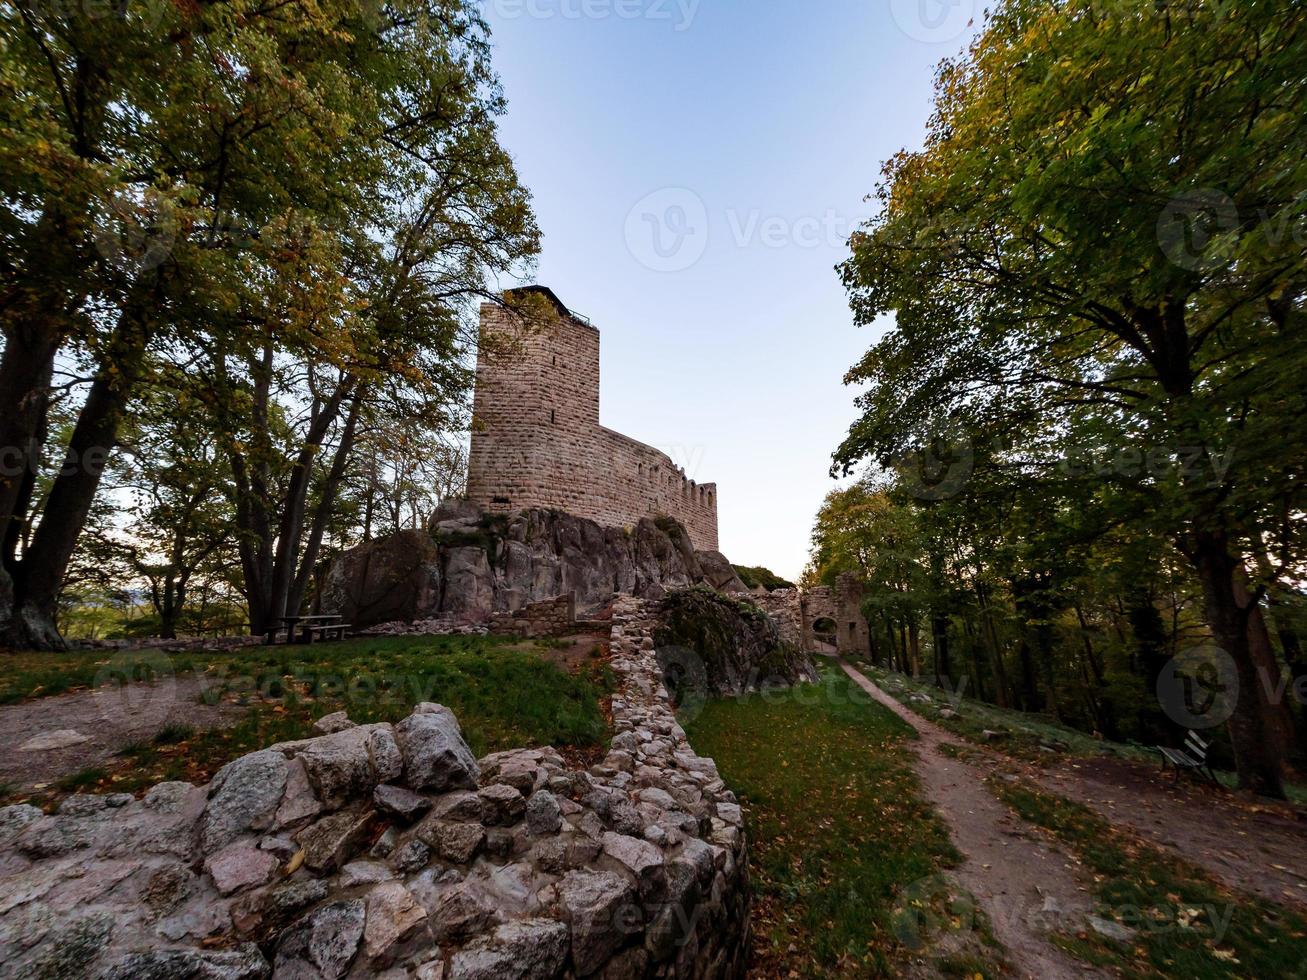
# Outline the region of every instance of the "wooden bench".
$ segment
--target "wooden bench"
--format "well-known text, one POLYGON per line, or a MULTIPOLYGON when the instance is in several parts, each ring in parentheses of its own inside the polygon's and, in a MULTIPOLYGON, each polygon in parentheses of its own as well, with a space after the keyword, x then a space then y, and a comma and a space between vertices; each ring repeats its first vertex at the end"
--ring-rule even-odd
POLYGON ((305 637, 304 643, 312 643, 316 640, 328 640, 332 639, 341 640, 345 639, 346 630, 350 629, 352 624, 344 623, 322 624, 310 625, 303 627, 302 631, 305 637))
POLYGON ((1200 773, 1214 784, 1220 784, 1208 761, 1208 753, 1209 743, 1194 731, 1188 730, 1183 747, 1178 749, 1164 746, 1156 747, 1162 757, 1162 767, 1164 771, 1168 765, 1175 769, 1175 779, 1179 779, 1182 772, 1187 771, 1200 773))
POLYGON ((344 639, 346 630, 350 629, 352 624, 342 622, 342 617, 338 615, 313 615, 311 616, 290 616, 282 617, 282 625, 269 628, 266 641, 268 645, 276 644, 279 634, 285 631, 287 644, 299 643, 310 644, 317 639, 344 639))

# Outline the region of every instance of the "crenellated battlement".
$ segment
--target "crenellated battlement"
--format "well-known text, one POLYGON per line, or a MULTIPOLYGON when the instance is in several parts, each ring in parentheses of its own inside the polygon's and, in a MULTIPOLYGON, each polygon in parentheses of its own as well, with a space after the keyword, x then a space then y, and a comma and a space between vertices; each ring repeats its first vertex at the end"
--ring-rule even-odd
POLYGON ((599 425, 599 330, 569 311, 547 288, 530 287, 553 302, 559 317, 544 326, 525 331, 517 317, 494 303, 481 308, 481 336, 494 339, 495 357, 478 356, 468 484, 468 499, 489 513, 514 513, 531 507, 554 508, 609 526, 629 526, 645 516, 665 514, 686 526, 696 550, 718 550, 716 484, 697 484, 663 452, 599 425), (500 353, 508 345, 513 353, 500 353))

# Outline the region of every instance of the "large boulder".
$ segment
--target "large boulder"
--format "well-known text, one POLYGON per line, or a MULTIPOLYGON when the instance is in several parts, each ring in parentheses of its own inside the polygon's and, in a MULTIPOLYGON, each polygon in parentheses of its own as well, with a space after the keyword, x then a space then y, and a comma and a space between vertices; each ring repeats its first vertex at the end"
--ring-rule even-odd
POLYGON ((751 591, 724 554, 718 551, 698 552, 697 556, 703 577, 703 583, 719 592, 730 594, 745 594, 751 591))
POLYGON ((646 517, 630 528, 611 528, 559 511, 532 509, 508 517, 482 514, 468 502, 448 502, 434 513, 428 530, 403 532, 359 546, 336 559, 326 577, 320 601, 322 609, 339 613, 356 628, 447 617, 483 622, 494 611, 516 611, 529 603, 573 593, 579 610, 603 608, 617 592, 658 600, 669 591, 701 584, 726 592, 748 591, 719 552, 696 552, 686 528, 669 517, 646 517))
POLYGON ((445 588, 440 612, 462 614, 471 618, 482 616, 495 608, 495 592, 496 576, 490 560, 491 552, 488 546, 469 545, 456 547, 447 547, 442 551, 445 588))
POLYGON ((450 710, 442 706, 426 704, 418 706, 415 712, 396 726, 395 730, 403 756, 403 772, 409 788, 438 791, 475 788, 480 772, 476 761, 463 737, 456 718, 450 710))
POLYGON ((289 767, 286 758, 279 751, 263 750, 237 759, 220 769, 211 784, 209 799, 200 830, 200 844, 205 855, 219 850, 243 833, 271 828, 282 798, 287 780, 289 767))
MULTIPOLYGON (((658 604, 658 625, 653 640, 669 686, 698 689, 697 693, 731 697, 749 690, 771 685, 789 685, 817 677, 810 658, 794 645, 783 639, 777 625, 764 611, 742 598, 725 596, 709 588, 698 587, 671 592, 658 604)), ((689 692, 680 690, 679 697, 689 692)))
POLYGON ((441 570, 440 551, 435 539, 427 531, 405 531, 365 543, 339 557, 332 565, 325 579, 320 600, 322 607, 341 614, 346 621, 358 627, 393 621, 410 621, 428 616, 441 605, 441 570))

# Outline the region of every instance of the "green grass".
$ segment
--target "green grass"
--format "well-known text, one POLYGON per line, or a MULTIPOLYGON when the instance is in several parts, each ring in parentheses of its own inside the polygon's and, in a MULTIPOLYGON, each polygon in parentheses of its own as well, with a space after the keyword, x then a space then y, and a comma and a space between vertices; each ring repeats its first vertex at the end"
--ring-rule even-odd
MULTIPOLYGON (((312 737, 312 723, 327 714, 344 709, 356 723, 402 720, 419 702, 432 701, 448 705, 456 714, 475 754, 537 744, 595 752, 608 733, 600 701, 615 686, 606 662, 589 661, 573 674, 547 660, 543 648, 511 639, 490 637, 387 637, 299 646, 253 647, 187 662, 202 677, 202 701, 243 707, 234 726, 197 731, 187 724, 167 726, 150 739, 123 747, 119 762, 97 779, 103 790, 139 791, 167 778, 204 783, 227 761, 277 742, 312 737)), ((37 802, 46 802, 70 788, 61 784, 37 802)))
POLYGON ((1230 892, 1198 868, 1118 830, 1084 806, 1038 790, 1029 785, 990 778, 989 788, 1026 820, 1048 830, 1066 843, 1094 875, 1099 916, 1115 919, 1138 931, 1133 943, 1118 943, 1090 932, 1080 937, 1064 937, 1060 944, 1079 959, 1114 969, 1131 978, 1182 977, 1199 980, 1252 977, 1307 978, 1307 921, 1275 904, 1230 892))
POLYGON ((866 664, 858 664, 859 668, 884 690, 922 716, 964 738, 978 742, 986 742, 982 733, 987 730, 1005 733, 1003 741, 988 744, 1014 755, 1027 758, 1049 757, 1040 745, 1056 746, 1060 751, 1074 755, 1110 755, 1140 761, 1156 762, 1156 752, 1149 747, 1133 743, 1117 743, 1096 739, 1085 733, 1061 724, 1048 717, 1004 709, 967 697, 964 688, 959 697, 908 676, 866 664), (956 710, 957 717, 945 718, 941 712, 947 709, 956 710))
POLYGON ((69 793, 96 787, 109 776, 107 770, 101 767, 91 767, 72 773, 58 780, 56 784, 59 789, 69 793))
POLYGON ((890 975, 920 938, 933 946, 936 968, 948 975, 997 976, 996 957, 988 942, 988 928, 972 914, 953 936, 921 935, 919 924, 947 923, 955 916, 950 902, 965 907, 969 898, 951 892, 938 876, 957 859, 944 827, 922 798, 904 743, 915 736, 908 726, 860 692, 843 674, 826 669, 821 684, 709 703, 688 727, 696 751, 715 758, 724 778, 742 799, 750 835, 750 870, 755 889, 755 960, 751 976, 865 977, 890 975))
POLYGON ((114 653, 102 650, 74 651, 62 653, 0 651, 6 669, 0 679, 0 706, 32 699, 50 697, 78 690, 133 681, 153 680, 162 672, 183 676, 193 672, 206 656, 189 653, 171 653, 156 650, 114 653))
MULTIPOLYGON (((470 744, 477 754, 523 744, 596 746, 607 729, 597 702, 604 688, 611 685, 611 676, 599 669, 572 676, 552 664, 535 649, 508 648, 512 639, 479 637, 389 637, 300 646, 251 648, 206 673, 206 684, 225 699, 261 703, 278 701, 294 719, 345 710, 355 722, 397 721, 408 715, 415 704, 430 700, 447 705, 459 716, 470 744)), ((275 724, 277 730, 307 733, 284 721, 275 724)))
POLYGON ((123 745, 115 754, 120 757, 134 759, 140 761, 151 761, 158 755, 158 750, 153 741, 138 740, 123 745))

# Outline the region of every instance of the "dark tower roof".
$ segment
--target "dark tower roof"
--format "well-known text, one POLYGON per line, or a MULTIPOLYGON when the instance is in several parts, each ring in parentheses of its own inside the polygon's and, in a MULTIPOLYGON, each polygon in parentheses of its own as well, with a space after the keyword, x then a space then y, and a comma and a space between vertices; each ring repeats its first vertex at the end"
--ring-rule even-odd
POLYGON ((542 285, 530 285, 504 291, 506 295, 521 294, 532 294, 544 296, 556 309, 562 315, 570 317, 588 325, 590 323, 588 318, 568 308, 550 288, 542 285))

